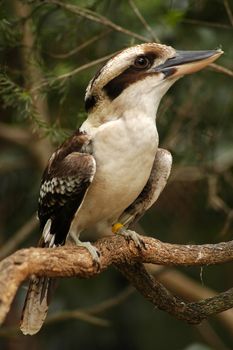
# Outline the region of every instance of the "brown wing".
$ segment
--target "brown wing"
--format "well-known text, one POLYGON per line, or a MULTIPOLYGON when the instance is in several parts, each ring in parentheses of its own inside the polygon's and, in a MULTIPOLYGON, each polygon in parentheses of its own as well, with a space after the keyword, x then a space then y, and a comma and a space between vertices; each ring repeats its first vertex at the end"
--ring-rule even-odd
MULTIPOLYGON (((39 200, 38 214, 42 233, 42 237, 38 246, 47 247, 52 247, 64 244, 73 218, 76 212, 80 206, 87 190, 94 177, 96 166, 94 157, 91 154, 91 143, 89 138, 86 134, 76 131, 51 157, 42 179, 39 200)), ((36 334, 42 326, 48 310, 48 306, 54 286, 54 279, 34 276, 31 280, 25 301, 22 316, 20 328, 24 334, 36 334)))
POLYGON ((69 139, 53 154, 45 171, 42 180, 40 191, 38 210, 38 215, 43 236, 40 242, 40 246, 55 246, 64 244, 73 218, 76 212, 80 206, 87 190, 94 177, 96 166, 94 157, 90 154, 91 146, 88 136, 83 133, 77 132, 69 139))
POLYGON ((119 222, 123 224, 125 227, 129 227, 135 224, 144 214, 156 201, 163 190, 167 182, 168 178, 170 174, 172 163, 172 157, 169 151, 159 148, 157 151, 151 172, 148 180, 145 186, 142 191, 132 204, 127 208, 125 210, 119 218, 119 222))

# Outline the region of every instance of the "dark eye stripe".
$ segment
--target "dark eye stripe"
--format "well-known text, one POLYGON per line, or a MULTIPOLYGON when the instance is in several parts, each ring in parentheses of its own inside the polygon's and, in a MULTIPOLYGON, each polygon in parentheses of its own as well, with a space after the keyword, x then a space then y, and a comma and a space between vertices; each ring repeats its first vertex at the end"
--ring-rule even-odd
MULTIPOLYGON (((121 74, 114 78, 106 84, 103 88, 109 98, 112 100, 119 96, 124 90, 126 88, 137 81, 141 80, 146 76, 149 74, 144 70, 139 70, 132 65, 124 71, 121 74)), ((154 52, 148 52, 144 54, 150 62, 150 66, 152 65, 154 61, 157 56, 154 52)))
POLYGON ((94 96, 92 95, 88 97, 85 101, 85 108, 86 112, 88 112, 92 109, 93 109, 97 102, 97 98, 94 96))
POLYGON ((137 79, 132 79, 135 78, 136 78, 135 75, 130 74, 130 68, 128 68, 122 73, 118 76, 113 79, 106 84, 103 88, 109 98, 112 100, 119 96, 125 88, 134 82, 134 81, 139 79, 139 74, 137 75, 137 79))
MULTIPOLYGON (((132 65, 124 71, 121 74, 114 78, 106 84, 103 88, 109 98, 112 100, 119 96, 123 91, 126 88, 133 83, 142 79, 149 74, 144 70, 139 70, 132 65)), ((144 57, 146 57, 150 63, 150 67, 152 65, 157 56, 154 51, 150 52, 150 51, 145 53, 144 57)))

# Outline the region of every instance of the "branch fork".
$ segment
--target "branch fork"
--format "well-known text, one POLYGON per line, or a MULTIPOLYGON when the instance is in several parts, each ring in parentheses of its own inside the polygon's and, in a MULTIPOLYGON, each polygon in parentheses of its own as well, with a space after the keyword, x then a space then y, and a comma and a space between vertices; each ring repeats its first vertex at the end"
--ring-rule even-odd
POLYGON ((141 236, 145 248, 139 249, 132 242, 127 242, 124 237, 117 235, 100 239, 94 244, 100 253, 100 263, 97 267, 87 250, 83 247, 69 246, 54 248, 31 248, 18 250, 13 254, 0 262, 0 324, 4 321, 16 293, 22 282, 34 274, 39 276, 56 277, 72 277, 89 278, 102 272, 111 265, 115 265, 117 269, 121 272, 140 293, 156 307, 169 313, 177 318, 192 324, 200 323, 204 319, 233 307, 233 288, 221 293, 217 296, 196 302, 187 303, 179 298, 174 296, 145 269, 144 263, 149 263, 167 266, 199 266, 219 264, 233 261, 233 241, 215 244, 195 245, 184 245, 165 243, 151 237, 141 236))

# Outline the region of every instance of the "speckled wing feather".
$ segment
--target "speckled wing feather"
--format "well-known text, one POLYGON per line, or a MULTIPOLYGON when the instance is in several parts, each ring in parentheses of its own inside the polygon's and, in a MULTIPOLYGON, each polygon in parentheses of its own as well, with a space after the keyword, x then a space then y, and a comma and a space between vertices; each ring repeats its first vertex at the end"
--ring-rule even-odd
POLYGON ((95 160, 91 153, 91 143, 87 134, 76 131, 76 133, 63 144, 51 157, 43 175, 41 185, 39 198, 38 215, 40 222, 41 229, 44 233, 40 242, 40 246, 47 246, 60 245, 64 244, 70 225, 75 214, 82 202, 85 194, 94 176, 96 168, 95 160))
MULTIPOLYGON (((64 244, 72 221, 75 214, 80 207, 90 184, 95 176, 96 166, 95 160, 91 153, 92 148, 90 139, 86 133, 76 131, 52 156, 49 161, 42 178, 39 199, 38 214, 42 236, 39 242, 39 247, 55 247, 64 244)), ((23 310, 21 324, 20 328, 24 334, 34 334, 40 330, 46 316, 54 280, 50 278, 39 277, 33 276, 31 279, 23 310)))

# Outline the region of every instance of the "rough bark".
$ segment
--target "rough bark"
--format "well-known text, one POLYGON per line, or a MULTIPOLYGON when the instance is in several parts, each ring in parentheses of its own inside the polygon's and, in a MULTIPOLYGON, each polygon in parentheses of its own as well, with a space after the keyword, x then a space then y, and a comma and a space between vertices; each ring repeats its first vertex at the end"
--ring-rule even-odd
POLYGON ((82 278, 88 278, 100 273, 113 264, 122 272, 143 296, 157 307, 177 317, 190 323, 198 323, 210 316, 233 307, 233 288, 214 297, 203 300, 197 302, 187 303, 174 296, 160 283, 155 280, 144 268, 143 263, 150 263, 168 266, 199 266, 220 264, 233 261, 233 240, 226 243, 198 245, 182 245, 165 243, 150 237, 143 236, 145 247, 140 250, 136 248, 133 242, 128 242, 121 236, 113 236, 101 239, 95 243, 100 253, 100 262, 99 266, 93 263, 92 259, 87 250, 83 248, 70 246, 51 249, 35 248, 23 249, 16 252, 4 260, 0 264, 0 322, 3 322, 8 312, 13 299, 21 283, 31 275, 34 274, 39 276, 56 277, 67 277, 74 276, 82 278))

